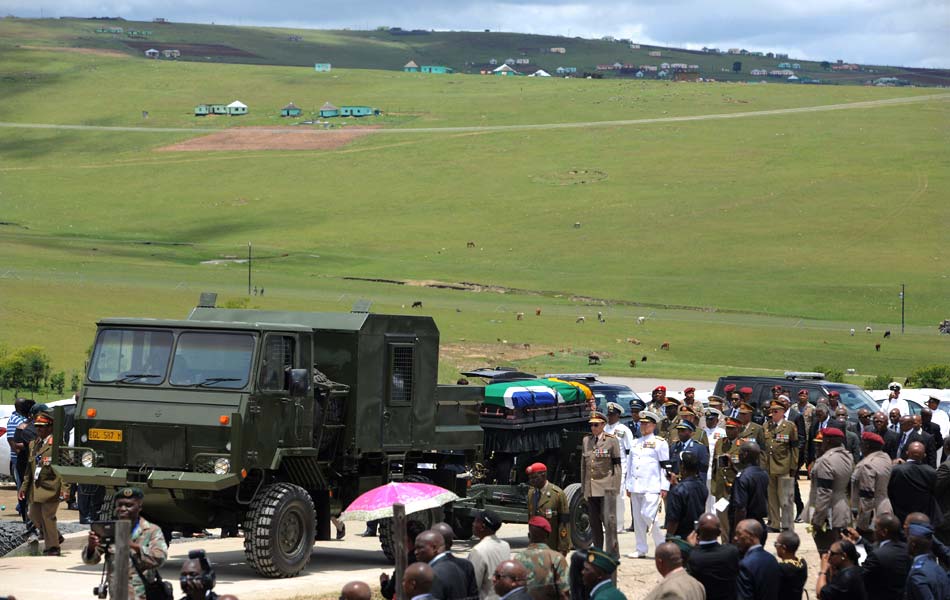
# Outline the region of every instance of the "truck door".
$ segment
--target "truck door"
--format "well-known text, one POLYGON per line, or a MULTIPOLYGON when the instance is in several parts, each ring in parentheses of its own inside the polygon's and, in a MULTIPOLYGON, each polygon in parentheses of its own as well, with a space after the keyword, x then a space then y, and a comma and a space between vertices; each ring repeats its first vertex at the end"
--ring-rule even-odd
POLYGON ((273 440, 278 447, 298 446, 302 441, 303 431, 299 425, 307 423, 305 415, 300 414, 302 410, 301 399, 291 397, 289 371, 299 366, 299 348, 297 336, 287 333, 270 333, 265 337, 261 359, 258 382, 262 397, 262 418, 257 425, 267 431, 267 436, 262 436, 259 429, 259 438, 273 440))
POLYGON ((402 339, 389 339, 388 344, 388 368, 386 372, 385 393, 382 414, 382 447, 394 449, 410 446, 412 441, 412 425, 413 403, 416 395, 415 380, 416 371, 415 364, 415 347, 413 337, 402 339))

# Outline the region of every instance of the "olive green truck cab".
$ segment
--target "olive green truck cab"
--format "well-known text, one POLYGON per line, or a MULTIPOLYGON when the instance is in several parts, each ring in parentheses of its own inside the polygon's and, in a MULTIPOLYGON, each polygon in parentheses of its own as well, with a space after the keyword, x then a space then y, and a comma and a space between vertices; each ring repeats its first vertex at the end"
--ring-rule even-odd
POLYGON ((68 482, 102 485, 110 491, 131 484, 145 490, 144 516, 167 531, 199 531, 206 528, 243 529, 246 558, 255 570, 266 577, 294 576, 307 565, 314 539, 330 539, 330 518, 364 491, 411 474, 425 473, 425 479, 463 495, 467 480, 459 475, 479 455, 483 438, 477 415, 481 387, 437 385, 439 332, 431 317, 371 314, 363 305, 348 313, 307 313, 215 308, 213 295, 205 295, 186 320, 114 318, 100 320, 82 391, 77 400, 74 447, 55 447, 56 469, 68 482))

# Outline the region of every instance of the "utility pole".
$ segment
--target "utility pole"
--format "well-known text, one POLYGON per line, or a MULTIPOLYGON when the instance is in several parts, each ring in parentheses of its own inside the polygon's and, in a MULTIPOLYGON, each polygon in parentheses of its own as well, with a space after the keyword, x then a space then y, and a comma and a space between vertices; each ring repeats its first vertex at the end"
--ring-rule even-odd
POLYGON ((903 336, 905 329, 905 284, 901 283, 901 288, 900 296, 901 302, 901 333, 903 336))
POLYGON ((247 293, 249 297, 251 295, 252 275, 252 245, 250 241, 248 243, 248 286, 247 293))

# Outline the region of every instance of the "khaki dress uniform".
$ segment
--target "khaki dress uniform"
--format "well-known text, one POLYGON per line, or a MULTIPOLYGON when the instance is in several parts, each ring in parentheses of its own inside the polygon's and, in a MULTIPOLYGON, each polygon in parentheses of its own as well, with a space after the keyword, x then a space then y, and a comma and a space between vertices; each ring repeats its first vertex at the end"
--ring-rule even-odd
POLYGON ((622 481, 621 452, 618 439, 611 434, 603 433, 599 436, 587 435, 583 441, 583 447, 581 471, 581 479, 583 486, 584 498, 588 500, 594 546, 603 548, 604 538, 603 503, 607 501, 615 501, 616 496, 620 491, 622 481))
POLYGON ((764 451, 766 447, 766 443, 764 429, 762 426, 754 422, 750 421, 739 434, 738 438, 741 440, 751 440, 756 442, 763 451, 761 455, 760 466, 764 468, 766 466, 765 462, 766 454, 764 451))
MULTIPOLYGON (((713 472, 711 484, 711 492, 717 499, 724 498, 728 499, 731 495, 731 489, 737 475, 739 462, 738 453, 741 444, 738 438, 734 441, 724 436, 717 441, 713 455, 713 472), (727 456, 730 463, 726 466, 722 466, 719 461, 721 456, 727 456)), ((731 537, 727 512, 717 512, 721 529, 721 538, 724 543, 728 543, 731 537)))
POLYGON ((565 555, 570 548, 570 542, 568 525, 569 521, 569 508, 567 498, 562 489, 548 481, 540 490, 531 486, 528 492, 528 517, 539 516, 544 518, 550 523, 552 531, 548 534, 547 545, 565 555))
POLYGON ((53 435, 42 439, 38 438, 29 443, 29 465, 25 473, 22 485, 29 503, 29 517, 44 536, 44 549, 58 548, 60 544, 56 513, 60 502, 62 479, 52 468, 53 435))
POLYGON ((892 465, 890 457, 883 451, 879 450, 865 456, 856 466, 851 479, 851 507, 857 511, 855 527, 865 536, 872 531, 874 518, 879 515, 893 512, 888 494, 888 486, 892 465))
POLYGON ((781 510, 786 504, 785 499, 780 498, 779 489, 780 481, 784 478, 790 478, 792 472, 797 470, 799 450, 798 431, 797 426, 786 419, 777 424, 769 422, 764 432, 766 446, 763 448, 766 458, 765 469, 769 476, 768 499, 769 526, 776 529, 781 528, 781 510))
POLYGON ((843 447, 839 446, 828 450, 815 461, 810 476, 812 481, 809 504, 813 510, 810 522, 814 529, 813 535, 817 547, 820 553, 827 552, 833 542, 839 539, 839 532, 851 523, 851 511, 848 495, 853 467, 852 455, 843 447))

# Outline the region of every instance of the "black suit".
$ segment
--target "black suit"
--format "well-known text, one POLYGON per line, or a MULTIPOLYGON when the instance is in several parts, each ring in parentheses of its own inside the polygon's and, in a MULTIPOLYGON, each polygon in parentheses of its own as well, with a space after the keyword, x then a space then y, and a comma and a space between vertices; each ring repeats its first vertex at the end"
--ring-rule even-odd
MULTIPOLYGON (((936 469, 936 453, 933 447, 933 437, 925 432, 916 430, 910 430, 906 441, 900 451, 899 458, 906 459, 906 455, 909 445, 914 442, 921 442, 926 450, 926 457, 925 462, 932 467, 936 469)), ((900 433, 899 444, 903 436, 903 432, 900 433)))
POLYGON ((939 526, 942 522, 942 515, 933 494, 936 481, 936 470, 929 465, 916 463, 914 460, 893 466, 888 485, 888 493, 895 516, 903 523, 909 513, 916 512, 921 512, 929 516, 934 527, 939 526))
POLYGON ((945 544, 950 544, 950 457, 947 457, 936 472, 936 481, 934 489, 934 494, 937 499, 942 512, 944 521, 940 527, 936 528, 935 535, 937 539, 945 544))
POLYGON ((900 541, 888 541, 883 546, 876 544, 868 549, 868 554, 866 560, 861 566, 865 585, 869 600, 893 600, 902 598, 907 576, 912 563, 912 557, 908 554, 907 543, 900 541))
POLYGON ((884 445, 882 449, 892 460, 897 458, 897 450, 900 438, 899 434, 888 428, 886 428, 883 433, 875 428, 874 432, 881 436, 884 441, 884 445))
POLYGON ((776 558, 760 547, 754 549, 749 550, 740 562, 739 573, 737 579, 737 599, 742 600, 777 600, 781 576, 781 572, 776 558))
POLYGON ((740 559, 738 548, 730 544, 723 545, 716 542, 709 544, 701 544, 694 547, 690 552, 685 566, 687 571, 705 587, 707 600, 735 600, 737 592, 736 581, 740 559))
POLYGON ((450 552, 445 558, 456 565, 464 575, 465 579, 466 595, 469 598, 473 598, 479 595, 473 564, 469 560, 458 557, 450 552))
POLYGON ((820 444, 820 443, 813 442, 821 428, 833 427, 835 423, 833 419, 827 419, 823 424, 817 421, 817 415, 816 420, 812 425, 809 432, 806 443, 807 444, 806 461, 808 465, 815 461, 817 454, 817 450, 820 444))
POLYGON ((507 600, 532 600, 532 598, 528 591, 526 586, 522 586, 515 589, 507 596, 507 600))
POLYGON ((434 578, 431 593, 437 600, 461 600, 468 597, 466 578, 460 567, 446 557, 442 557, 430 565, 434 573, 434 578))
MULTIPOLYGON (((926 424, 922 424, 921 430, 932 436, 932 441, 933 451, 935 459, 938 452, 943 446, 944 440, 939 425, 932 422, 926 424)), ((935 468, 939 465, 932 464, 935 468)))

